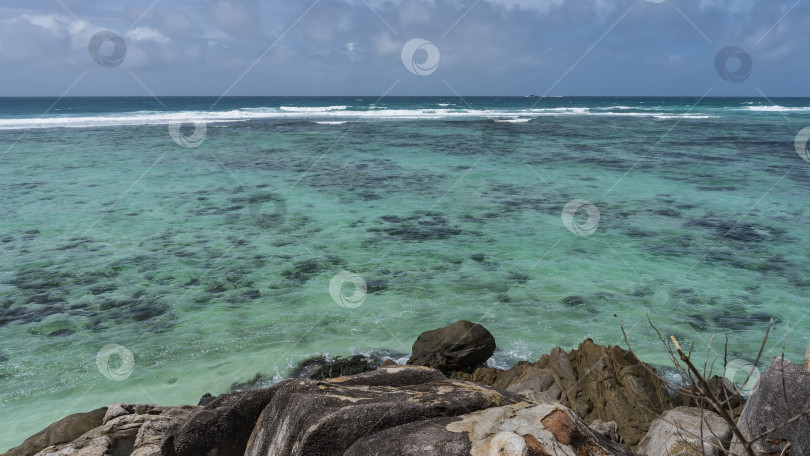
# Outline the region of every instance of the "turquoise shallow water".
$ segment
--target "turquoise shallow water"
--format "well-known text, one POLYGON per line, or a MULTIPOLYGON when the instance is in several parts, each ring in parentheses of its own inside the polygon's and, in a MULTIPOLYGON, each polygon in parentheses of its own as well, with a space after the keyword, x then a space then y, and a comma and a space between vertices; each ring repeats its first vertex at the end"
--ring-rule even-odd
MULTIPOLYGON (((769 319, 776 323, 765 357, 781 354, 783 335, 787 357, 799 361, 808 343, 809 247, 805 240, 810 165, 795 152, 795 135, 810 123, 810 99, 780 99, 775 107, 760 99, 693 99, 595 98, 527 99, 453 98, 359 99, 225 99, 212 110, 213 99, 165 99, 166 108, 149 99, 66 99, 42 116, 54 99, 0 99, 0 206, 0 430, 0 450, 5 450, 63 415, 117 402, 193 403, 205 392, 219 393, 259 372, 282 378, 296 362, 312 354, 345 355, 379 349, 403 356, 419 333, 463 318, 482 323, 495 335, 499 347, 492 362, 504 368, 520 359, 535 359, 557 345, 569 350, 588 336, 603 344, 620 344, 622 321, 642 359, 666 365, 665 352, 645 318, 704 354, 711 335, 728 336, 730 359, 753 360, 769 319), (565 228, 562 209, 573 199, 587 200, 599 210, 598 224, 591 236, 578 236, 565 228), (184 148, 173 141, 166 124, 189 119, 206 123, 207 133, 198 148, 184 148), (330 296, 330 282, 342 271, 354 272, 367 284, 364 297, 346 283, 343 307, 330 296), (124 347, 133 357, 110 355, 105 376, 98 367, 100 349, 112 343, 124 347)), ((574 214, 573 223, 588 229, 586 209, 574 214)), ((722 342, 715 341, 712 357, 722 356, 722 342)), ((186 123, 179 132, 189 138, 194 127, 186 123)))

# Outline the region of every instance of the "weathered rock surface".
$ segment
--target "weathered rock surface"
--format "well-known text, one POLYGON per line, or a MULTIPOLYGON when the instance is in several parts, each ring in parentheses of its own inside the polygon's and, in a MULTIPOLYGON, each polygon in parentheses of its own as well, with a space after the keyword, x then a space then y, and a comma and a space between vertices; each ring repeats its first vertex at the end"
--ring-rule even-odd
POLYGON ((640 441, 657 415, 673 407, 662 381, 649 372, 641 362, 630 352, 615 346, 606 347, 597 345, 587 338, 577 349, 567 353, 559 347, 553 349, 550 354, 544 355, 536 363, 522 362, 505 371, 489 368, 477 369, 472 375, 456 374, 454 378, 470 380, 518 393, 538 403, 557 401, 573 410, 575 414, 587 422, 598 420, 616 423, 623 443, 631 447, 640 441))
POLYGON ((13 448, 4 454, 6 456, 31 456, 49 446, 69 442, 79 437, 83 434, 101 425, 107 409, 106 407, 94 410, 90 412, 73 414, 53 423, 41 431, 25 440, 20 446, 13 448))
MULTIPOLYGON (((802 413, 810 413, 810 372, 787 360, 778 357, 773 359, 767 370, 760 375, 738 422, 738 427, 745 438, 749 440, 769 430, 774 429, 802 413)), ((801 419, 797 420, 773 432, 763 439, 753 442, 754 454, 780 455, 786 446, 790 445, 787 455, 803 455, 810 454, 810 414, 801 419)), ((743 446, 735 436, 730 449, 733 454, 744 454, 743 446)))
POLYGON ((597 456, 615 455, 632 456, 628 450, 593 432, 568 409, 558 404, 535 404, 521 402, 516 404, 490 408, 453 418, 449 417, 412 422, 369 435, 357 441, 346 451, 345 456, 361 456, 377 454, 386 454, 404 456, 440 455, 445 456, 489 456, 493 455, 516 456, 584 455, 597 456))
POLYGON ((717 448, 728 448, 732 435, 732 431, 726 422, 717 414, 708 410, 692 407, 680 407, 668 411, 660 418, 653 422, 649 431, 639 444, 636 451, 641 454, 651 456, 712 456, 725 454, 717 448))
POLYGON ((198 407, 192 406, 166 407, 150 405, 114 404, 108 408, 100 426, 93 428, 71 442, 50 446, 35 454, 39 456, 98 456, 109 455, 144 456, 161 456, 160 444, 164 434, 172 426, 183 421, 198 407))
POLYGON ((496 347, 495 340, 491 333, 482 326, 465 320, 462 320, 445 327, 425 332, 419 335, 412 347, 412 355, 406 364, 413 365, 431 367, 439 370, 446 374, 451 374, 457 371, 470 369, 487 361, 492 355, 496 347))
POLYGON ((289 382, 278 391, 262 413, 251 436, 245 454, 250 456, 321 455, 341 455, 364 436, 402 425, 426 419, 457 416, 487 408, 516 403, 522 400, 519 396, 472 383, 449 380, 437 370, 421 367, 394 367, 349 377, 337 378, 319 382, 303 380, 289 382))
POLYGON ((174 426, 166 432, 161 448, 165 456, 189 456, 204 455, 215 451, 219 456, 232 455, 242 455, 254 426, 262 411, 278 390, 292 381, 288 380, 260 390, 243 390, 220 395, 203 408, 196 410, 185 421, 174 426))
MULTIPOLYGON (((745 401, 731 381, 723 377, 713 376, 708 380, 709 389, 714 396, 723 402, 724 408, 730 412, 735 421, 739 418, 745 405, 745 401)), ((691 388, 680 391, 675 393, 672 398, 673 405, 677 407, 683 406, 687 407, 710 408, 710 406, 706 400, 701 403, 695 398, 698 396, 698 389, 696 385, 691 385, 691 388)))

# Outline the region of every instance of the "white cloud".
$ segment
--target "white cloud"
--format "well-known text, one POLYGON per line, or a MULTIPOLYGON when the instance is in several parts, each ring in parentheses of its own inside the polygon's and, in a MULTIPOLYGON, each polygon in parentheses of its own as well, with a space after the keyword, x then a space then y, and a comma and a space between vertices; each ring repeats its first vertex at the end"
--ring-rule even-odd
POLYGON ((152 29, 148 27, 139 27, 132 30, 127 31, 124 36, 132 40, 137 42, 146 41, 153 41, 159 43, 168 43, 170 40, 166 37, 156 30, 152 29))

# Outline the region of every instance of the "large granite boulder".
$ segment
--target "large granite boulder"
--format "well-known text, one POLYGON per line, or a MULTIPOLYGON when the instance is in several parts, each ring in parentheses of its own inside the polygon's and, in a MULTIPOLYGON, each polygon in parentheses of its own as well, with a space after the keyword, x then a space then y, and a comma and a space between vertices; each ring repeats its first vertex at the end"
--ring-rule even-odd
POLYGON ((521 456, 576 455, 607 456, 611 455, 632 456, 630 451, 592 431, 568 409, 557 403, 534 404, 521 402, 516 404, 490 408, 453 418, 441 418, 418 421, 390 428, 364 437, 356 442, 345 452, 344 456, 363 456, 373 454, 395 454, 401 456, 419 456, 431 454, 447 456, 473 456, 510 455, 521 456))
POLYGON ((183 421, 199 407, 193 406, 165 407, 153 405, 114 404, 108 408, 100 426, 93 428, 70 442, 50 446, 35 454, 39 456, 98 456, 115 455, 138 456, 161 456, 160 444, 164 434, 170 428, 183 421))
POLYGON ((318 455, 342 455, 361 438, 395 427, 430 419, 459 416, 480 410, 520 402, 520 396, 473 383, 448 380, 439 370, 422 367, 392 367, 353 376, 320 381, 297 380, 289 382, 279 389, 261 414, 248 443, 245 455, 253 456, 318 455))
POLYGON ((183 422, 178 424, 167 431, 161 445, 164 456, 193 456, 211 454, 222 456, 243 454, 254 426, 262 411, 279 389, 291 383, 290 379, 260 390, 240 390, 218 396, 204 407, 194 412, 183 422))
POLYGON ((492 355, 496 347, 495 340, 491 333, 482 326, 465 320, 461 320, 448 326, 441 328, 424 332, 418 336, 412 347, 412 355, 406 364, 410 365, 423 366, 435 368, 448 375, 458 371, 470 369, 486 362, 492 355))
POLYGON ((47 447, 72 441, 87 432, 101 425, 107 410, 106 406, 89 412, 73 414, 53 423, 41 431, 25 440, 22 444, 17 447, 11 449, 3 456, 31 456, 47 447))
POLYGON ((455 374, 454 378, 475 381, 519 394, 538 403, 552 401, 557 401, 569 408, 585 422, 599 421, 616 423, 622 442, 632 448, 641 440, 658 414, 673 407, 663 381, 654 375, 630 352, 616 346, 597 346, 591 339, 587 339, 568 354, 558 346, 535 363, 521 362, 506 371, 489 368, 478 369, 472 374, 455 374))
POLYGON ((728 448, 732 435, 731 427, 716 413, 703 409, 692 407, 679 407, 668 411, 664 415, 653 422, 648 432, 638 445, 637 453, 650 456, 714 456, 726 454, 720 449, 728 448))
MULTIPOLYGON (((771 429, 780 428, 753 443, 754 454, 782 454, 786 446, 790 444, 790 449, 784 453, 792 455, 803 455, 810 454, 810 372, 785 359, 777 357, 773 359, 767 370, 760 375, 738 421, 738 426, 743 436, 749 440, 771 429), (788 421, 804 413, 804 417, 785 425, 788 421)), ((744 447, 735 436, 730 449, 733 454, 744 454, 744 447)))

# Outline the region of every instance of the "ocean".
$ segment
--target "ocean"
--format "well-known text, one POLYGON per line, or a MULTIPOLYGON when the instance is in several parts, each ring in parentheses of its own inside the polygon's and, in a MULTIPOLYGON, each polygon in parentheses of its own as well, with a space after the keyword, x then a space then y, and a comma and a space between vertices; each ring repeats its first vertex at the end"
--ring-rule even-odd
POLYGON ((770 319, 774 323, 763 359, 783 354, 799 363, 810 338, 810 245, 807 241, 809 165, 802 130, 810 125, 810 99, 790 98, 460 97, 149 97, 141 98, 0 98, 0 411, 0 452, 8 449, 62 416, 118 402, 174 404, 195 403, 203 393, 219 394, 261 372, 271 381, 283 378, 301 359, 320 354, 384 353, 402 361, 418 333, 465 319, 485 325, 499 345, 490 365, 502 367, 537 358, 558 345, 569 351, 585 339, 625 347, 621 328, 642 360, 664 367, 671 364, 648 319, 667 337, 672 335, 721 373, 726 336, 729 360, 739 366, 754 361, 770 319))

